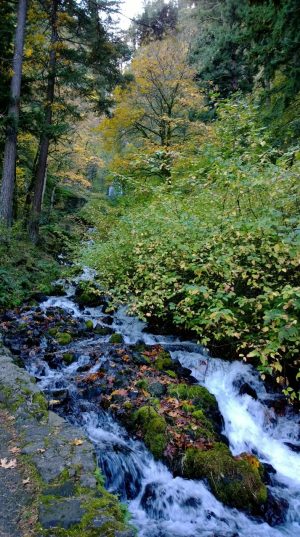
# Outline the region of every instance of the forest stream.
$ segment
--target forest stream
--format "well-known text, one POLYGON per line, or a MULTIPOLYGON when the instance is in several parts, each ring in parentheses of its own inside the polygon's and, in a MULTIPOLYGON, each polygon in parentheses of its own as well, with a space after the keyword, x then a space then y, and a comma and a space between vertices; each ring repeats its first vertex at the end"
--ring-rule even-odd
POLYGON ((174 537, 189 536, 218 537, 287 536, 296 537, 300 531, 300 445, 298 419, 291 409, 275 411, 281 404, 282 395, 268 392, 254 369, 243 362, 230 362, 210 357, 205 349, 192 342, 169 336, 160 336, 149 333, 145 324, 137 319, 126 314, 126 308, 122 307, 109 319, 101 307, 80 309, 75 300, 76 287, 79 281, 91 279, 93 272, 86 268, 83 275, 69 283, 64 283, 66 296, 51 296, 34 309, 26 307, 15 313, 9 313, 7 319, 19 326, 19 333, 25 323, 54 314, 81 322, 92 321, 93 326, 108 328, 108 332, 122 334, 124 345, 128 346, 143 342, 147 345, 160 345, 170 352, 172 359, 178 360, 184 368, 190 369, 193 376, 201 386, 205 386, 216 397, 223 420, 223 433, 228 439, 231 451, 235 455, 245 452, 255 454, 268 470, 268 487, 273 499, 273 515, 269 521, 272 526, 262 519, 249 516, 236 509, 226 507, 215 498, 203 481, 174 477, 163 463, 156 461, 140 440, 132 437, 114 417, 96 404, 93 389, 83 390, 78 386, 78 375, 83 372, 94 375, 103 367, 111 367, 112 353, 108 335, 83 336, 63 347, 65 351, 71 351, 77 357, 71 364, 58 364, 46 358, 49 351, 49 341, 37 331, 33 333, 35 346, 25 347, 17 331, 5 339, 12 350, 21 355, 30 374, 35 376, 51 404, 58 403, 57 411, 72 423, 81 426, 94 444, 98 455, 98 462, 105 476, 107 489, 119 495, 122 501, 126 503, 132 516, 131 523, 137 528, 139 537, 174 537))

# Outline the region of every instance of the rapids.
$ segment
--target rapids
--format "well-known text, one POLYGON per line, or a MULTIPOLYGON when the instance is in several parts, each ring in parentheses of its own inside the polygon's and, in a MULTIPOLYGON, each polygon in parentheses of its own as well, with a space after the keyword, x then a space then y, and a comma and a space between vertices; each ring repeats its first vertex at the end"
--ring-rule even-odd
MULTIPOLYGON (((133 317, 128 316, 124 307, 114 314, 112 329, 123 335, 126 344, 131 344, 142 341, 148 344, 160 344, 170 351, 172 357, 179 359, 182 365, 191 369, 193 376, 216 396, 224 421, 224 433, 227 437, 233 453, 252 452, 263 462, 273 467, 269 487, 274 497, 280 502, 288 502, 289 507, 285 522, 274 527, 221 504, 210 492, 204 482, 175 478, 163 464, 156 461, 141 442, 129 437, 125 429, 109 415, 79 393, 74 379, 78 368, 89 365, 89 356, 84 352, 86 344, 99 346, 99 338, 72 342, 81 353, 77 361, 60 369, 51 369, 42 356, 32 357, 27 364, 27 368, 39 381, 42 389, 49 394, 59 390, 68 390, 71 402, 67 417, 70 421, 83 427, 95 446, 100 466, 106 478, 106 485, 109 490, 120 495, 121 500, 127 503, 132 517, 131 522, 137 528, 139 537, 275 537, 286 536, 295 537, 300 535, 300 479, 299 424, 296 417, 292 412, 281 417, 276 414, 270 400, 276 401, 278 395, 268 393, 255 370, 250 366, 241 362, 231 362, 210 358, 207 351, 193 342, 187 342, 175 337, 153 335, 146 332, 144 323, 133 317), (253 396, 241 393, 240 387, 249 384, 255 391, 253 396)), ((80 310, 74 301, 76 282, 66 285, 67 296, 61 297, 50 297, 39 306, 44 310, 50 307, 59 307, 78 317, 93 320, 94 324, 100 323, 104 315, 101 307, 80 310)), ((108 358, 103 356, 89 371, 94 372, 108 358)), ((93 273, 86 268, 83 278, 90 279, 93 273)), ((107 342, 110 336, 102 336, 100 341, 107 342)))

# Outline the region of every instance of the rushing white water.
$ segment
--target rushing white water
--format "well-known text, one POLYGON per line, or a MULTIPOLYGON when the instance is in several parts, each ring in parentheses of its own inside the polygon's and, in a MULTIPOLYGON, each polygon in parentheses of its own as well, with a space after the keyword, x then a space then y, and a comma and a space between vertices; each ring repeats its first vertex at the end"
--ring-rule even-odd
MULTIPOLYGON (((180 360, 182 365, 191 369, 193 376, 216 396, 224 421, 224 432, 228 438, 232 452, 236 454, 246 451, 255 453, 262 462, 271 464, 275 472, 270 489, 276 498, 289 501, 289 508, 286 523, 273 529, 266 523, 260 523, 235 510, 223 506, 209 491, 204 482, 174 478, 164 465, 155 461, 143 444, 128 437, 126 431, 110 416, 78 394, 74 380, 78 368, 89 363, 89 356, 83 353, 85 346, 99 345, 99 340, 82 340, 75 345, 83 352, 78 361, 60 370, 52 370, 42 359, 33 359, 29 370, 39 378, 43 389, 54 392, 60 389, 67 389, 71 395, 73 403, 70 419, 83 426, 96 447, 101 467, 106 476, 108 489, 117 493, 128 503, 133 523, 138 529, 140 537, 275 537, 284 536, 295 537, 300 535, 300 455, 290 449, 284 442, 299 444, 299 425, 294 415, 278 417, 266 402, 270 397, 252 366, 239 362, 228 362, 210 358, 204 350, 194 343, 167 336, 156 336, 145 332, 145 324, 135 318, 126 316, 126 311, 123 307, 114 316, 113 328, 124 336, 125 342, 132 343, 143 341, 148 344, 160 343, 170 350, 172 357, 180 360), (240 386, 246 383, 252 387, 257 395, 257 400, 247 394, 240 395, 240 386)), ((99 324, 103 316, 101 308, 87 309, 82 313, 73 301, 74 286, 69 286, 67 297, 52 297, 41 305, 44 310, 51 306, 60 307, 79 317, 88 318, 99 324)), ((96 370, 100 365, 101 361, 91 367, 90 371, 96 370)))

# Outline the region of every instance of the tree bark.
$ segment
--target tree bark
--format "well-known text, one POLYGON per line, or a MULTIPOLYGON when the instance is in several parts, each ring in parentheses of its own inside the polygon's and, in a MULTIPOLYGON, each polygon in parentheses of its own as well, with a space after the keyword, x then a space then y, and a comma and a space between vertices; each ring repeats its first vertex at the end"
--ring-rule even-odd
POLYGON ((49 59, 49 70, 46 95, 45 116, 43 132, 41 135, 39 145, 39 152, 35 175, 33 196, 32 203, 32 209, 29 224, 29 234, 32 241, 37 242, 39 230, 40 219, 43 199, 46 183, 46 172, 50 141, 50 128, 52 124, 52 108, 54 100, 55 92, 56 64, 57 61, 56 46, 58 40, 57 19, 59 0, 52 0, 51 25, 51 37, 49 59))
POLYGON ((22 75, 22 69, 24 42, 26 21, 27 5, 27 0, 19 0, 17 25, 15 37, 15 48, 13 60, 13 76, 11 81, 10 96, 10 105, 8 111, 8 122, 6 132, 6 138, 4 152, 2 181, 0 197, 0 220, 7 226, 11 225, 13 217, 13 199, 15 182, 17 147, 17 138, 22 75))

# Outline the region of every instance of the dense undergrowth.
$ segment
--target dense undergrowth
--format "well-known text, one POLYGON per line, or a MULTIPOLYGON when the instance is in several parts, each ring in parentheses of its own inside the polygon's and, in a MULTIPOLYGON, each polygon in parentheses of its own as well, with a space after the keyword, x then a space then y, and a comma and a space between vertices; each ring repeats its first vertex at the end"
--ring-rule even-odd
POLYGON ((20 224, 15 225, 12 229, 2 228, 0 232, 0 310, 21 305, 24 301, 38 299, 43 295, 51 293, 53 281, 68 272, 69 268, 61 264, 62 256, 70 262, 78 250, 78 245, 85 234, 85 224, 78 216, 73 207, 67 207, 63 204, 61 209, 57 208, 45 221, 41 228, 41 233, 39 242, 36 246, 30 241, 27 233, 20 224))
POLYGON ((103 283, 116 299, 129 302, 131 311, 156 325, 168 324, 189 331, 216 354, 233 358, 238 357, 257 365, 263 377, 271 374, 294 401, 298 396, 296 387, 299 376, 299 334, 300 308, 299 265, 300 257, 299 200, 300 151, 297 147, 278 149, 260 120, 260 109, 246 99, 239 98, 228 102, 220 108, 218 121, 196 142, 184 144, 173 156, 172 176, 167 181, 151 179, 143 172, 145 165, 137 169, 136 161, 140 162, 144 155, 131 153, 122 179, 126 195, 110 203, 95 198, 83 211, 97 227, 96 245, 85 253, 85 260, 97 269, 103 283))

